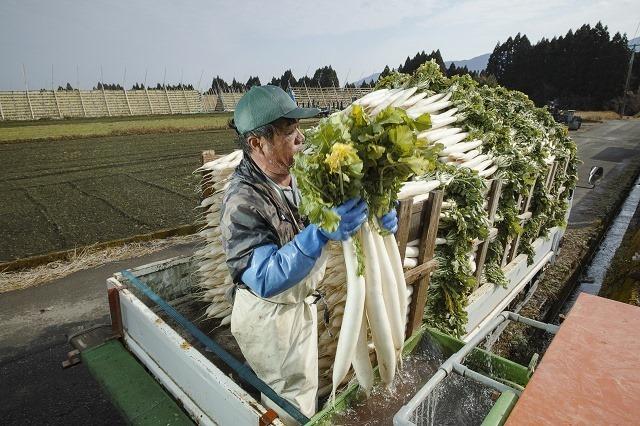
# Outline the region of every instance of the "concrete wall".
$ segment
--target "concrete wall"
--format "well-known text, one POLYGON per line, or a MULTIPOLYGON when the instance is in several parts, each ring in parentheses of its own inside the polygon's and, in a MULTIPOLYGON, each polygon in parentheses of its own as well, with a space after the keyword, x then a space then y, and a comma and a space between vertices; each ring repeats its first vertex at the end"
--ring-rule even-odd
POLYGON ((158 90, 133 90, 129 91, 113 90, 102 91, 98 90, 84 91, 72 90, 74 91, 18 91, 0 92, 0 120, 28 120, 46 118, 91 117, 162 114, 180 114, 199 113, 205 111, 201 94, 193 90, 174 90, 170 91, 158 90))

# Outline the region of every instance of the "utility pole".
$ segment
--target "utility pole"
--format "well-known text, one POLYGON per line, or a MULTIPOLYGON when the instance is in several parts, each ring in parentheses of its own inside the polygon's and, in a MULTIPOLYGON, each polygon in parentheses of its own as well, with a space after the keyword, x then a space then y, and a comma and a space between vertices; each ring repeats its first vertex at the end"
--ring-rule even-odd
POLYGON ((28 85, 27 81, 26 70, 24 63, 22 65, 23 76, 25 87, 25 92, 32 120, 36 118, 35 117, 30 98, 29 93, 28 85))
POLYGON ((311 107, 312 100, 311 99, 306 82, 310 66, 309 64, 307 70, 305 73, 305 77, 303 78, 303 82, 307 96, 308 100, 308 107, 311 107))
POLYGON ((631 53, 625 84, 623 95, 621 111, 620 112, 621 117, 623 119, 626 105, 626 99, 627 93, 629 89, 630 80, 634 59, 636 47, 640 45, 634 43, 631 47, 631 53))
MULTIPOLYGON (((53 65, 52 63, 51 70, 51 87, 54 100, 58 114, 59 118, 63 118, 63 117, 57 97, 57 95, 54 86, 54 78, 53 65)), ((66 96, 66 91, 65 94, 66 96)))
POLYGON ((128 95, 126 89, 126 65, 124 68, 123 78, 123 82, 122 86, 125 97, 125 98, 130 115, 130 116, 133 115, 131 105, 129 101, 128 95))
POLYGON ((105 91, 104 86, 103 69, 101 64, 100 69, 100 76, 102 92, 105 105, 109 117, 111 116, 111 112, 108 104, 106 95, 105 91))
POLYGON ((165 93, 169 108, 170 112, 170 114, 174 114, 173 108, 171 102, 168 92, 166 88, 166 65, 164 69, 163 82, 163 88, 165 93))
POLYGON ((198 93, 200 93, 201 81, 203 76, 204 70, 203 68, 201 71, 200 77, 197 84, 197 89, 196 89, 198 93))
POLYGON ((153 105, 152 105, 149 94, 147 86, 147 76, 148 70, 149 69, 145 68, 145 74, 143 86, 147 99, 151 114, 153 115, 154 113, 153 105))
POLYGON ((79 76, 79 67, 80 66, 76 65, 76 77, 77 89, 84 117, 88 116, 87 115, 86 110, 80 89, 79 76))
POLYGON ((320 84, 323 75, 323 71, 321 71, 318 80, 318 87, 319 87, 323 102, 325 104, 325 108, 327 108, 327 104, 321 84, 321 82, 320 84))

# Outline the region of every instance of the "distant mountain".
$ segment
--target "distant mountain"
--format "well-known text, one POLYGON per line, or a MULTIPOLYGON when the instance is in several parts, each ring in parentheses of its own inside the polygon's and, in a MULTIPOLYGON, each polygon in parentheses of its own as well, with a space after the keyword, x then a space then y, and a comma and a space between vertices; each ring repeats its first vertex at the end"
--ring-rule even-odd
POLYGON ((354 82, 355 86, 358 87, 362 85, 364 83, 369 83, 372 81, 376 82, 381 73, 378 72, 365 77, 361 79, 354 82))
POLYGON ((461 60, 445 61, 445 64, 448 68, 452 62, 458 67, 462 67, 466 66, 470 71, 481 71, 485 69, 487 65, 489 58, 492 54, 488 53, 466 60, 461 60))

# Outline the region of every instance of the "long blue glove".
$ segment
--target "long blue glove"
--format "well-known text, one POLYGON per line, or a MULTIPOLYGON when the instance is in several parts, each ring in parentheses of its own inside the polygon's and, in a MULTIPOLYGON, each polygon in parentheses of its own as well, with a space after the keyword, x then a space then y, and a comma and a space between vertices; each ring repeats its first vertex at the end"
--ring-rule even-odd
POLYGON ((333 210, 339 215, 341 219, 337 230, 333 232, 329 232, 323 229, 319 229, 328 239, 340 241, 346 240, 355 232, 359 229, 362 224, 366 221, 368 212, 366 202, 359 198, 354 198, 347 201, 333 210))
POLYGON ((398 228, 398 222, 397 213, 395 209, 393 209, 387 213, 380 218, 380 224, 382 228, 388 231, 393 234, 395 234, 398 228))
POLYGON ((277 245, 273 244, 264 245, 254 249, 250 264, 241 277, 243 283, 259 296, 265 298, 272 297, 290 288, 302 280, 308 275, 329 239, 336 240, 346 239, 361 226, 367 217, 366 204, 359 199, 349 200, 334 210, 342 217, 337 231, 329 233, 312 224, 295 236, 293 240, 278 249, 277 245))

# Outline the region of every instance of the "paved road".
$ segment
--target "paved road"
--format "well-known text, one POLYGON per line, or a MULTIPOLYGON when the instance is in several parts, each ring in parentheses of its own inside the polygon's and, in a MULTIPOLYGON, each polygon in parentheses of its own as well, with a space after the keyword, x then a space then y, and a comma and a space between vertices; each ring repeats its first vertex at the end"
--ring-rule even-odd
POLYGON ((42 286, 8 293, 0 294, 0 424, 5 425, 74 425, 78 424, 105 425, 119 425, 124 423, 117 411, 101 391, 99 387, 82 364, 67 370, 61 369, 61 364, 70 348, 66 336, 92 325, 109 322, 105 279, 117 271, 184 254, 193 252, 193 245, 183 245, 169 248, 159 252, 139 258, 111 263, 102 267, 78 272, 67 277, 42 286))
MULTIPOLYGON (((0 295, 0 418, 3 424, 121 424, 122 420, 84 368, 79 366, 69 370, 61 370, 60 363, 69 349, 65 335, 97 323, 108 322, 108 313, 104 280, 116 271, 189 252, 194 249, 190 246, 167 249, 158 253, 133 260, 118 262, 94 269, 80 272, 40 287, 0 295)), ((580 178, 585 180, 591 165, 602 165, 605 169, 604 178, 595 190, 576 189, 571 219, 572 227, 591 220, 593 210, 606 201, 605 195, 615 186, 618 178, 631 166, 640 166, 640 120, 628 121, 612 121, 597 125, 585 125, 583 130, 571 134, 578 144, 579 156, 584 162, 579 171, 580 178)))
POLYGON ((591 167, 600 165, 604 170, 604 176, 594 189, 576 188, 574 195, 573 206, 569 220, 570 226, 579 227, 592 223, 602 210, 611 204, 611 195, 616 193, 619 189, 619 184, 623 175, 637 171, 640 166, 640 120, 614 120, 599 124, 585 124, 579 132, 570 132, 578 147, 578 158, 584 162, 578 168, 579 186, 586 185, 591 167))

